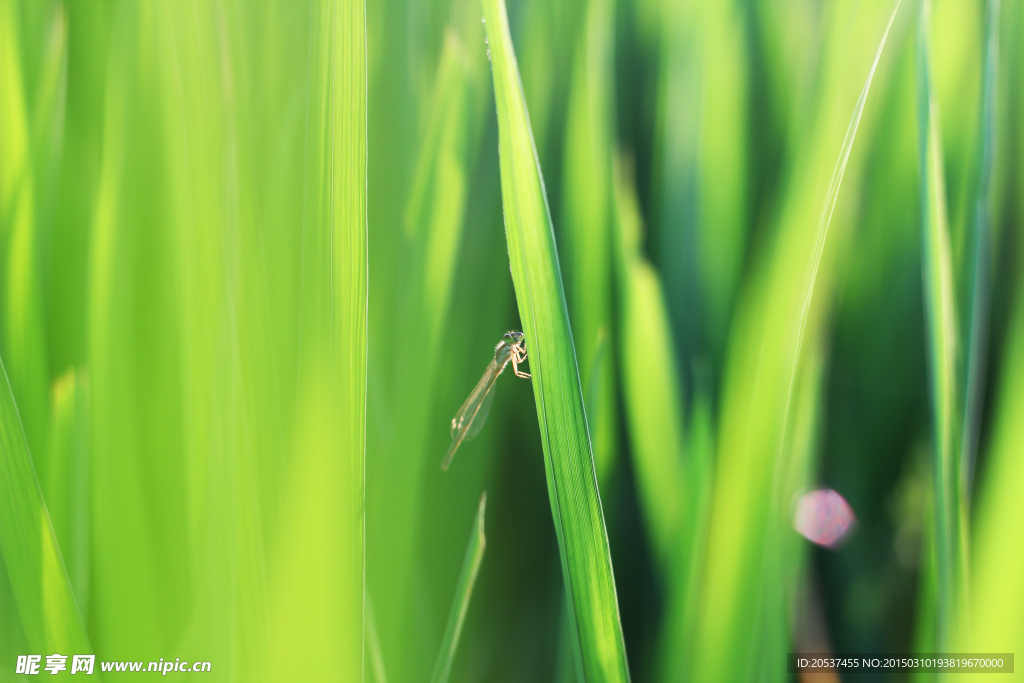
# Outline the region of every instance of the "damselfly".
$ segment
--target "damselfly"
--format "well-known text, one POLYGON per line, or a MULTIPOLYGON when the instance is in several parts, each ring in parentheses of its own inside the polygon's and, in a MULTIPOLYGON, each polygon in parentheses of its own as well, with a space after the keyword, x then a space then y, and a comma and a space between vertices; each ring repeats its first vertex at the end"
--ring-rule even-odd
POLYGON ((451 426, 452 442, 442 463, 442 470, 447 469, 454 454, 462 442, 473 438, 481 429, 488 416, 493 399, 495 382, 510 361, 517 377, 530 378, 529 374, 519 370, 519 364, 523 363, 527 356, 523 332, 508 331, 495 347, 494 355, 483 375, 452 421, 451 426))

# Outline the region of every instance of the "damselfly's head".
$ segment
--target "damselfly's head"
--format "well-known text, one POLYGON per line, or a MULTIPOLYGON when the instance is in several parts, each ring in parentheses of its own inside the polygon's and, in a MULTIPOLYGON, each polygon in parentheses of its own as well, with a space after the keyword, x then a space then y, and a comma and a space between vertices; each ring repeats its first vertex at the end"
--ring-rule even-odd
POLYGON ((511 345, 521 344, 524 338, 524 334, 522 332, 514 331, 507 331, 503 336, 503 340, 507 343, 511 345))

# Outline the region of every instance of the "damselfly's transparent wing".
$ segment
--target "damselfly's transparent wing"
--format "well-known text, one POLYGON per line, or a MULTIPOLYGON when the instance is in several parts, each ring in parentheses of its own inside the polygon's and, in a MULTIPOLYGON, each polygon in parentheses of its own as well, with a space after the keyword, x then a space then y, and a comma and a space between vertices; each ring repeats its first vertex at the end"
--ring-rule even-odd
POLYGON ((442 464, 442 469, 447 469, 453 455, 462 442, 476 435, 479 431, 486 419, 493 401, 493 390, 496 378, 504 368, 504 364, 499 364, 496 359, 490 362, 483 375, 452 421, 451 430, 452 442, 442 464))
POLYGON ((488 418, 496 391, 494 388, 497 382, 492 382, 490 390, 486 392, 479 409, 474 418, 468 426, 466 432, 464 439, 466 441, 473 439, 479 432, 488 418))

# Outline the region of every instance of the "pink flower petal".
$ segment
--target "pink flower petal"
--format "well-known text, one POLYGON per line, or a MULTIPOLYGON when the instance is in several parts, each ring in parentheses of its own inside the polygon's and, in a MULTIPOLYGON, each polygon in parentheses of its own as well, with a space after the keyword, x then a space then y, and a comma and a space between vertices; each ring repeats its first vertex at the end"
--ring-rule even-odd
POLYGON ((835 547, 850 531, 856 519, 852 509, 842 496, 832 489, 821 489, 808 492, 800 496, 796 505, 793 524, 796 531, 815 544, 827 547, 835 547))

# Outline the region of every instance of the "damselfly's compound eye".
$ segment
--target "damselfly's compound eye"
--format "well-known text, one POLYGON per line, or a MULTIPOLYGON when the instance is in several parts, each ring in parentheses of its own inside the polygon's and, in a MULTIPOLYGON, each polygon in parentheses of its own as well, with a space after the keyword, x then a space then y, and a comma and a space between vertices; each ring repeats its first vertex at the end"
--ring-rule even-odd
POLYGON ((825 547, 834 548, 845 538, 855 525, 856 519, 852 509, 842 496, 832 489, 823 489, 807 492, 800 496, 796 503, 793 522, 795 530, 812 542, 825 547))

